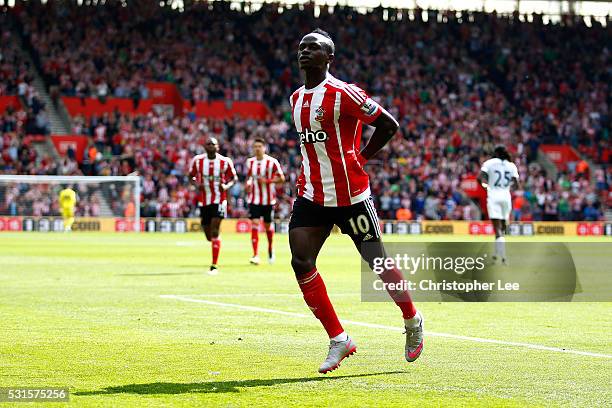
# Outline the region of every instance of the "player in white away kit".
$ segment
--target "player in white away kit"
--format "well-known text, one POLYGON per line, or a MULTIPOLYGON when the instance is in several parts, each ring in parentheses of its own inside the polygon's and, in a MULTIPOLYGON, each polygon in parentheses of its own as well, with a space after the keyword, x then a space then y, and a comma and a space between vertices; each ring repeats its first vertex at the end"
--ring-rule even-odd
MULTIPOLYGON (((374 259, 386 257, 377 216, 371 197, 368 175, 363 166, 372 157, 395 135, 399 126, 396 120, 360 88, 334 78, 327 70, 333 61, 335 46, 329 34, 321 30, 316 30, 302 38, 298 50, 298 65, 304 73, 305 84, 290 96, 292 115, 299 138, 302 157, 301 173, 297 185, 297 198, 294 203, 289 226, 289 240, 292 257, 291 263, 306 304, 321 323, 330 339, 327 357, 319 369, 320 374, 337 368, 342 360, 356 351, 356 344, 344 330, 329 299, 324 282, 316 266, 317 256, 335 224, 352 239, 363 259, 372 267, 374 259), (362 122, 371 125, 375 130, 365 147, 360 151, 362 122)), ((411 363, 418 358, 423 348, 423 321, 406 290, 388 290, 401 311, 406 332, 404 358, 411 363)), ((383 271, 379 276, 389 289, 399 287, 404 275, 397 268, 391 267, 383 271)))
POLYGON ((495 147, 493 157, 483 163, 478 180, 487 191, 487 209, 489 218, 491 219, 494 227, 496 239, 495 250, 493 257, 494 262, 501 258, 502 264, 506 264, 505 241, 504 237, 512 208, 510 188, 518 188, 519 175, 516 164, 512 163, 509 153, 504 146, 499 145, 495 147))
POLYGON ((274 261, 273 243, 274 229, 274 225, 272 224, 273 212, 273 207, 276 203, 276 184, 284 183, 285 177, 278 160, 266 154, 266 149, 265 140, 258 138, 253 141, 253 148, 255 156, 248 159, 246 163, 247 173, 246 178, 247 202, 249 206, 249 216, 251 220, 251 238, 253 250, 253 256, 249 262, 257 266, 260 262, 258 254, 258 232, 260 219, 263 218, 265 228, 268 241, 268 260, 271 265, 274 261))
POLYGON ((218 273, 217 263, 221 245, 219 234, 221 220, 226 217, 227 207, 227 190, 237 181, 237 177, 232 160, 218 153, 219 148, 217 138, 209 137, 205 144, 206 153, 195 156, 191 162, 189 172, 192 180, 201 191, 199 203, 201 222, 207 240, 211 242, 212 250, 212 263, 208 274, 214 275, 218 273))

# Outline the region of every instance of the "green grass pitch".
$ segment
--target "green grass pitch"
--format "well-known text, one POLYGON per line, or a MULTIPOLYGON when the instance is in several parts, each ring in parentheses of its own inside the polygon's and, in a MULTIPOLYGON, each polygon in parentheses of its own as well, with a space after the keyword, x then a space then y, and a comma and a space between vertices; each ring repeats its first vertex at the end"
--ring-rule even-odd
MULTIPOLYGON (((361 303, 359 259, 348 237, 332 236, 321 253, 318 266, 341 319, 386 326, 382 329, 348 323, 344 326, 358 344, 358 352, 326 377, 315 372, 327 353, 327 337, 305 305, 290 268, 287 236, 276 234, 277 264, 249 266, 250 235, 224 234, 219 276, 206 275, 211 249, 200 234, 126 234, 76 233, 68 234, 0 233, 0 386, 69 386, 71 406, 219 406, 223 407, 284 406, 406 407, 415 406, 573 406, 600 407, 612 405, 612 308, 610 303, 419 303, 426 320, 426 331, 537 345, 603 354, 598 357, 433 335, 427 336, 423 356, 412 365, 403 361, 403 334, 391 329, 402 325, 401 316, 393 303, 361 303)), ((463 240, 467 237, 429 237, 403 239, 463 240)), ((265 235, 260 235, 260 247, 265 246, 265 235)))

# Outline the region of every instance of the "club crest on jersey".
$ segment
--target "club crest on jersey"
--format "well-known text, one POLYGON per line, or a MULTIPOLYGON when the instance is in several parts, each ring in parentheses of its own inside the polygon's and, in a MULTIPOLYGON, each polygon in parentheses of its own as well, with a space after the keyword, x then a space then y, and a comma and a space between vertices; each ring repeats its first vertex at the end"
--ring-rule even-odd
POLYGON ((324 119, 325 109, 321 106, 318 108, 317 108, 315 112, 316 114, 314 119, 319 122, 322 122, 324 119))
POLYGON ((313 131, 309 129, 305 129, 304 132, 299 132, 300 140, 300 144, 312 143, 323 142, 327 141, 329 137, 327 133, 323 130, 313 131))

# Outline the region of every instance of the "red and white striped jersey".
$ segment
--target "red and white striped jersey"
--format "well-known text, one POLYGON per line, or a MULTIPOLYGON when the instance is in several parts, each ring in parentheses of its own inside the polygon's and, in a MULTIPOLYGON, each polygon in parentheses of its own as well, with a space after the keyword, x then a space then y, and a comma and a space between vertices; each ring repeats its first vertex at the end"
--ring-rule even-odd
POLYGON ((189 171, 190 175, 201 187, 201 194, 199 204, 204 205, 219 204, 226 200, 227 192, 221 190, 221 184, 228 183, 236 177, 236 172, 232 161, 230 158, 217 154, 214 160, 209 159, 207 154, 196 155, 191 162, 189 171))
POLYGON ((249 158, 246 163, 247 173, 247 180, 251 180, 252 186, 251 192, 248 194, 247 199, 248 204, 263 205, 274 205, 276 202, 276 185, 271 183, 265 183, 268 181, 284 174, 278 160, 268 155, 264 155, 263 159, 258 161, 256 157, 249 158))
POLYGON ((361 137, 362 122, 369 124, 381 114, 382 108, 357 86, 339 80, 328 74, 327 78, 315 88, 307 89, 303 86, 294 92, 290 98, 294 122, 300 138, 302 159, 301 174, 297 183, 298 195, 318 204, 332 207, 353 205, 370 197, 369 177, 358 160, 361 137))

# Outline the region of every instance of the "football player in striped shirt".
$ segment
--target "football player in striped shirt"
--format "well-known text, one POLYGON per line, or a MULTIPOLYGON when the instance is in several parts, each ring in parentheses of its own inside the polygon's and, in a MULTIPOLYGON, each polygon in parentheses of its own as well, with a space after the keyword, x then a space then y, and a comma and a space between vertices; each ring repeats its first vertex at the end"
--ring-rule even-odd
MULTIPOLYGON (((336 369, 344 358, 356 351, 356 344, 345 332, 328 297, 325 285, 316 266, 317 257, 334 224, 351 238, 363 258, 372 266, 374 258, 385 256, 378 219, 372 202, 368 176, 363 167, 395 134, 400 126, 390 114, 358 87, 335 78, 327 71, 334 58, 335 45, 328 33, 318 29, 302 37, 297 51, 298 65, 304 74, 305 84, 293 93, 290 98, 293 119, 299 136, 302 158, 301 174, 297 184, 297 198, 294 204, 289 227, 289 239, 292 256, 291 263, 306 303, 322 324, 330 339, 329 354, 318 370, 322 374, 336 369), (362 122, 371 125, 375 130, 365 147, 360 151, 362 122)), ((405 358, 410 362, 418 359, 423 347, 423 319, 415 307, 408 292, 404 290, 388 292, 401 310, 406 331, 405 358)), ((386 283, 398 283, 403 280, 402 272, 396 268, 390 268, 378 275, 386 283)))
POLYGON ((195 156, 190 165, 189 173, 193 181, 200 189, 200 198, 198 204, 200 210, 201 224, 207 240, 212 244, 212 263, 208 273, 215 276, 218 272, 217 264, 221 245, 221 239, 219 235, 221 220, 225 218, 227 213, 227 191, 237 180, 237 175, 232 160, 218 153, 219 147, 217 139, 209 136, 205 143, 205 149, 206 153, 195 156))
POLYGON ((263 218, 264 225, 268 242, 268 260, 271 265, 274 261, 273 243, 274 229, 274 225, 272 224, 273 214, 273 208, 276 203, 276 185, 284 183, 285 177, 278 160, 266 154, 266 144, 264 140, 260 138, 256 138, 253 143, 253 149, 255 156, 247 159, 246 166, 247 173, 246 178, 247 201, 249 208, 249 216, 251 220, 251 239, 253 250, 253 256, 250 260, 251 264, 258 265, 260 261, 258 254, 258 243, 259 221, 263 218))

